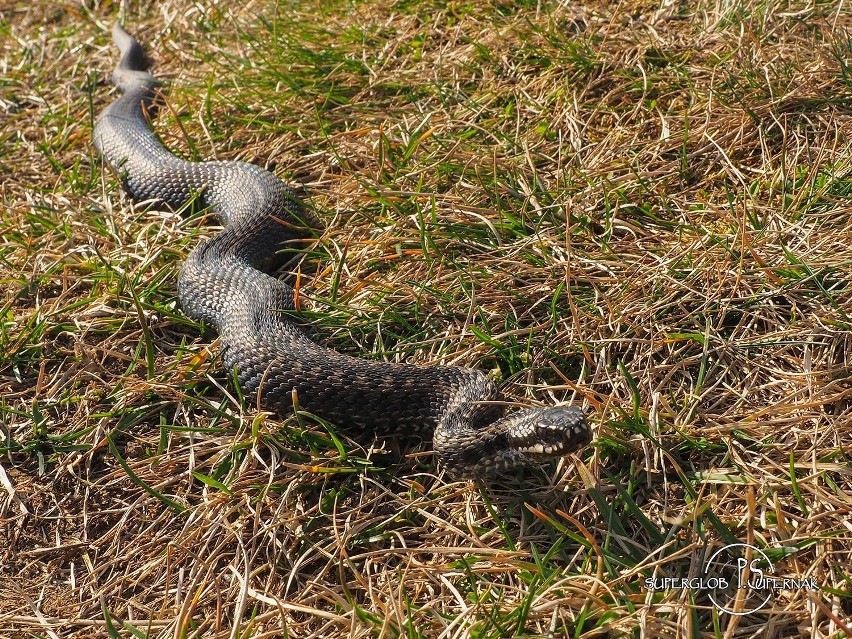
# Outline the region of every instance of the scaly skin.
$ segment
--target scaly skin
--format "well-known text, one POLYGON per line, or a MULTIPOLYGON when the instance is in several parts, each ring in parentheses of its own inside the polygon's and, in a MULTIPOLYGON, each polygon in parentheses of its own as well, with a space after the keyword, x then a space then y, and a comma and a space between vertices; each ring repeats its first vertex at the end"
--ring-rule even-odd
POLYGON ((108 164, 118 173, 126 190, 136 200, 156 199, 172 207, 182 207, 194 194, 222 220, 225 231, 201 243, 188 257, 179 276, 179 296, 183 311, 190 317, 213 324, 220 333, 226 368, 237 370, 240 384, 250 394, 259 390, 266 406, 284 413, 291 410, 294 391, 301 407, 331 422, 347 426, 401 434, 425 428, 434 429, 434 450, 451 473, 470 475, 532 463, 569 453, 591 440, 591 432, 579 407, 527 408, 495 421, 494 407, 483 403, 498 397, 493 382, 482 373, 468 368, 439 366, 431 367, 369 361, 344 355, 315 344, 281 312, 293 310, 293 288, 265 273, 281 264, 277 250, 308 235, 302 207, 280 179, 260 167, 241 162, 186 162, 165 149, 153 133, 144 114, 151 108, 158 82, 148 71, 143 48, 117 23, 112 34, 122 56, 112 78, 123 94, 102 112, 95 126, 94 143, 108 164))

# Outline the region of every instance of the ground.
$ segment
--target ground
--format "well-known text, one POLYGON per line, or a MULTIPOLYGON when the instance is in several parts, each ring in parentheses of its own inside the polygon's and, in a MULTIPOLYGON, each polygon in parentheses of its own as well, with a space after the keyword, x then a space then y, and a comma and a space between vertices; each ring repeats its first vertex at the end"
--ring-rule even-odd
POLYGON ((567 2, 411 1, 80 3, 35 1, 1 5, 0 309, 0 635, 12 637, 732 637, 852 637, 851 339, 852 13, 844 3, 796 0, 567 2), (154 123, 165 144, 187 159, 241 159, 265 166, 296 187, 323 225, 316 242, 296 250, 281 276, 298 286, 303 323, 323 345, 373 359, 478 367, 500 382, 508 399, 524 404, 583 405, 595 430, 594 444, 563 460, 511 476, 469 481, 435 465, 427 437, 373 438, 299 414, 268 415, 223 372, 214 331, 181 315, 175 278, 185 255, 217 228, 203 210, 170 211, 130 202, 90 144, 94 117, 115 96, 107 79, 117 59, 108 31, 117 18, 148 47, 166 97, 154 123), (777 587, 758 610, 743 593, 724 613, 701 587, 648 587, 653 579, 707 577, 710 558, 730 543, 745 543, 768 555, 774 576, 814 580, 819 589, 777 587))

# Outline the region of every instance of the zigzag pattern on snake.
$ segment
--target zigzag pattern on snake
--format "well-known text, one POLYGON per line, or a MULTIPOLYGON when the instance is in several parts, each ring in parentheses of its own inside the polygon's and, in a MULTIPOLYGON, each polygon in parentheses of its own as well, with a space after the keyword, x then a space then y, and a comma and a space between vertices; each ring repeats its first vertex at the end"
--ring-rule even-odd
POLYGON ((331 422, 350 427, 402 434, 425 428, 434 429, 433 446, 440 461, 455 474, 470 475, 532 463, 571 452, 591 440, 591 431, 579 407, 523 408, 502 418, 495 414, 496 387, 487 376, 470 368, 377 362, 344 355, 314 343, 281 312, 294 309, 293 288, 267 273, 281 264, 280 247, 306 236, 303 210, 291 191, 272 173, 252 164, 232 161, 189 162, 176 157, 162 145, 151 129, 145 114, 152 107, 158 83, 149 72, 143 48, 117 23, 112 36, 122 55, 112 77, 122 94, 98 116, 93 141, 105 160, 121 178, 124 188, 135 200, 156 200, 177 209, 196 195, 222 222, 225 230, 200 244, 188 257, 180 270, 178 290, 181 307, 189 317, 214 325, 220 334, 225 367, 237 370, 239 383, 248 394, 259 391, 265 406, 283 413, 292 410, 294 392, 300 407, 331 422))

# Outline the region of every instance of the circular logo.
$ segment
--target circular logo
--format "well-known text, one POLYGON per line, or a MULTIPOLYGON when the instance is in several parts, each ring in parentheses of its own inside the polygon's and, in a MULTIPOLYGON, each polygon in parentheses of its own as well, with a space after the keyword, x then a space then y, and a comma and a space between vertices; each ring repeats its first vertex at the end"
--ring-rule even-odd
POLYGON ((774 568, 766 554, 758 548, 744 543, 735 543, 723 547, 714 553, 705 566, 705 573, 709 587, 707 593, 711 601, 720 611, 734 615, 745 615, 753 613, 764 607, 771 600, 774 568))

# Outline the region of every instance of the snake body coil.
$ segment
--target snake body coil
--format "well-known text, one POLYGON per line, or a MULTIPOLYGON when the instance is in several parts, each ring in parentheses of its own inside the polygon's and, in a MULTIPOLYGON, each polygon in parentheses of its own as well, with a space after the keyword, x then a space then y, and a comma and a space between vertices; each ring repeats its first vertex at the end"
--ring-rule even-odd
POLYGON ((95 126, 94 143, 108 164, 121 176, 124 187, 135 200, 155 199, 177 209, 196 196, 222 220, 225 230, 200 244, 188 257, 179 275, 179 300, 186 315, 213 324, 220 333, 225 367, 237 370, 240 384, 248 392, 259 392, 266 406, 285 412, 292 408, 294 392, 301 407, 333 423, 400 434, 423 428, 434 428, 434 450, 450 471, 463 474, 479 473, 566 454, 590 440, 590 428, 577 407, 527 408, 495 421, 493 406, 483 402, 497 398, 494 384, 479 371, 458 367, 430 367, 369 361, 341 354, 315 344, 281 312, 294 309, 293 288, 265 273, 281 264, 277 252, 285 244, 305 237, 301 207, 286 186, 273 174, 249 163, 224 161, 190 162, 177 158, 162 145, 152 131, 145 115, 155 96, 157 81, 149 72, 142 47, 117 23, 112 35, 122 55, 112 78, 123 94, 102 112, 95 126))

